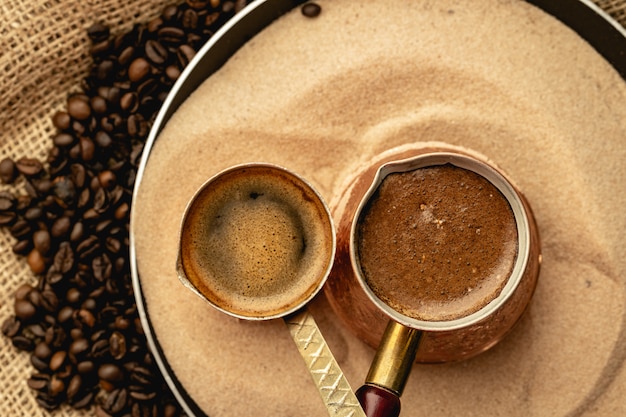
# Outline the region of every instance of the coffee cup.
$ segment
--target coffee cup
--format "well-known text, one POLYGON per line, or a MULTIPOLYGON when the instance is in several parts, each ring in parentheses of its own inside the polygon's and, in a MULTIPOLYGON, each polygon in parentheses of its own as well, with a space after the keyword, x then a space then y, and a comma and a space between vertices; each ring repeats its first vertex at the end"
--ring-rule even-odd
POLYGON ((336 248, 336 235, 330 211, 319 193, 301 176, 282 167, 266 163, 250 163, 229 168, 217 174, 205 182, 188 203, 181 223, 177 269, 180 282, 217 310, 243 320, 266 320, 283 318, 292 337, 311 374, 322 399, 331 416, 342 415, 365 416, 353 391, 326 343, 312 315, 308 312, 306 305, 322 288, 331 270, 336 248))
POLYGON ((505 173, 483 156, 470 150, 438 143, 431 146, 413 147, 407 146, 386 152, 357 174, 336 204, 335 216, 339 218, 335 265, 325 289, 330 305, 341 320, 358 337, 378 350, 363 387, 357 393, 369 416, 368 403, 386 401, 399 410, 399 399, 413 362, 430 363, 457 361, 471 357, 492 347, 506 335, 520 318, 530 301, 536 285, 541 260, 539 236, 532 211, 526 199, 505 173))

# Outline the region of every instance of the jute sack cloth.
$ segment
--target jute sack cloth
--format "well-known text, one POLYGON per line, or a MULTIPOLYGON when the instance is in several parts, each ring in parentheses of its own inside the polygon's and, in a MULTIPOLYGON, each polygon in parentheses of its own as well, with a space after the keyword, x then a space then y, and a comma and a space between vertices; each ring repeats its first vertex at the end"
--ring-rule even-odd
MULTIPOLYGON (((135 0, 131 1, 109 0, 4 0, 0 6, 0 158, 8 156, 14 159, 26 156, 45 160, 55 130, 50 119, 56 111, 64 108, 69 93, 79 91, 81 81, 88 72, 90 63, 89 41, 85 30, 98 20, 111 27, 113 34, 129 30, 135 23, 145 22, 158 15, 166 4, 170 4, 173 0, 135 0)), ((28 354, 17 351, 7 337, 0 337, 0 415, 13 416, 34 416, 47 414, 39 408, 31 391, 26 384, 27 378, 33 373, 28 354)), ((13 293, 19 285, 26 282, 34 284, 36 279, 27 266, 24 258, 15 256, 11 250, 14 240, 6 230, 1 230, 0 238, 0 322, 13 314, 13 293)), ((626 26, 626 0, 596 0, 597 4, 622 24, 626 26)), ((54 415, 63 416, 75 416, 92 415, 92 410, 79 411, 64 406, 54 415)), ((12 188, 0 184, 0 190, 12 188)))

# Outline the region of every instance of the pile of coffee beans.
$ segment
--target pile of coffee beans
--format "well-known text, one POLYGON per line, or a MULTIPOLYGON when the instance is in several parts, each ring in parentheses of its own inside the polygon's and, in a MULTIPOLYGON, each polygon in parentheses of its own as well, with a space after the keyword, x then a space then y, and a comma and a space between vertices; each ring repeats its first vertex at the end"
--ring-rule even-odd
POLYGON ((52 116, 56 130, 46 162, 26 157, 14 160, 7 158, 0 161, 0 180, 8 185, 20 177, 21 191, 0 193, 0 226, 8 228, 16 241, 12 249, 15 254, 25 256, 32 272, 39 278, 36 285, 22 284, 14 294, 14 314, 2 323, 2 332, 18 350, 28 351, 35 371, 27 381, 41 407, 52 410, 65 402, 75 408, 95 407, 96 416, 178 416, 182 413, 154 363, 142 330, 134 300, 129 263, 129 211, 138 161, 147 135, 158 110, 171 87, 200 46, 227 20, 246 4, 242 1, 188 0, 184 3, 166 6, 160 16, 144 24, 137 24, 128 32, 113 36, 107 27, 95 23, 89 30, 93 63, 90 74, 84 78, 79 93, 69 94, 66 107, 52 116))

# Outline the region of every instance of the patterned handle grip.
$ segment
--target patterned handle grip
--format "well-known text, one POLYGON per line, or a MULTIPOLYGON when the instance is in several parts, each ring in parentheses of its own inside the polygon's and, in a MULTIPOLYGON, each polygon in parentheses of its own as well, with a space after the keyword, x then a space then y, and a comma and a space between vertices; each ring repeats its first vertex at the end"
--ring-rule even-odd
POLYGON ((313 317, 308 310, 304 309, 287 317, 284 320, 300 353, 303 358, 316 385, 331 417, 366 417, 354 392, 347 381, 321 333, 313 317))

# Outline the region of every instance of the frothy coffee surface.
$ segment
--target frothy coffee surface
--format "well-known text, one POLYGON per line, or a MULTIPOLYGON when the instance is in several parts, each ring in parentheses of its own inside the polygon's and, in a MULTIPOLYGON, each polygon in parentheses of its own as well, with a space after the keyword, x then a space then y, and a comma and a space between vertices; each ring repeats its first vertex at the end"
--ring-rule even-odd
POLYGON ((223 308, 237 314, 248 316, 271 315, 294 306, 314 291, 328 264, 332 251, 332 228, 325 216, 324 205, 315 197, 314 192, 287 173, 269 168, 257 167, 228 173, 218 179, 201 193, 190 208, 186 220, 186 243, 181 244, 187 277, 208 299, 223 308))
POLYGON ((362 213, 358 230, 358 253, 363 273, 369 286, 378 297, 395 310, 412 318, 429 321, 445 321, 461 318, 479 310, 499 295, 511 272, 517 256, 517 228, 512 210, 507 200, 494 185, 481 176, 471 171, 450 165, 443 165, 390 174, 383 181, 362 213))

